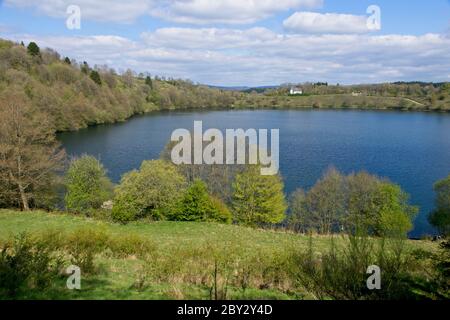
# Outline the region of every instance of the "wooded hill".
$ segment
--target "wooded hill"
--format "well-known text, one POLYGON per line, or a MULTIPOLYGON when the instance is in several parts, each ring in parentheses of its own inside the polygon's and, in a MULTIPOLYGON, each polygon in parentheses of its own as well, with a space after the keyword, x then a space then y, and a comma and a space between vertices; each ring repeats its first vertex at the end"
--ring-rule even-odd
POLYGON ((301 87, 304 94, 300 96, 290 96, 288 92, 291 85, 287 84, 276 88, 268 88, 260 92, 250 90, 246 92, 216 88, 195 84, 189 80, 169 79, 148 74, 135 74, 131 69, 121 74, 106 66, 90 66, 85 62, 78 62, 68 57, 62 57, 52 49, 40 49, 38 45, 32 42, 28 46, 0 39, 0 99, 6 99, 5 93, 22 96, 36 112, 48 115, 55 131, 76 130, 90 125, 123 121, 133 115, 158 110, 172 109, 203 108, 350 108, 450 111, 450 83, 433 84, 420 82, 349 86, 329 85, 325 83, 302 83, 301 87))
POLYGON ((121 75, 106 66, 99 66, 91 67, 85 62, 80 63, 68 58, 63 58, 56 52, 50 49, 40 49, 36 46, 27 46, 0 39, 0 96, 6 92, 24 95, 37 112, 48 114, 53 121, 55 131, 75 130, 94 124, 110 123, 124 120, 133 115, 154 110, 182 108, 204 108, 231 107, 238 93, 209 88, 205 86, 195 85, 189 81, 160 78, 134 74, 130 69, 121 75))

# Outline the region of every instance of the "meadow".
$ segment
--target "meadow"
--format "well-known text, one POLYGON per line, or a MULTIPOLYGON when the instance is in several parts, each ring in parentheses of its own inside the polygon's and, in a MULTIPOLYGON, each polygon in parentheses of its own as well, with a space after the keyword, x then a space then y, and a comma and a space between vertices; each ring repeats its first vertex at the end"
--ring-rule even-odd
MULTIPOLYGON (((253 229, 241 226, 193 222, 160 222, 138 221, 124 225, 78 216, 61 213, 49 213, 41 211, 25 212, 0 209, 0 243, 4 244, 23 233, 55 248, 62 256, 64 262, 62 266, 85 263, 87 272, 82 272, 81 290, 67 290, 66 285, 67 276, 60 274, 43 290, 32 285, 22 292, 17 293, 17 299, 317 299, 316 295, 298 282, 297 265, 298 256, 292 253, 308 250, 310 241, 315 254, 320 255, 328 250, 332 240, 340 247, 347 239, 343 236, 311 236, 291 233, 287 231, 253 229), (93 261, 89 268, 89 258, 91 252, 93 261)), ((407 240, 405 249, 409 252, 433 253, 438 249, 438 244, 428 240, 413 241, 407 240)), ((421 262, 414 271, 422 274, 427 267, 426 262, 421 262)))

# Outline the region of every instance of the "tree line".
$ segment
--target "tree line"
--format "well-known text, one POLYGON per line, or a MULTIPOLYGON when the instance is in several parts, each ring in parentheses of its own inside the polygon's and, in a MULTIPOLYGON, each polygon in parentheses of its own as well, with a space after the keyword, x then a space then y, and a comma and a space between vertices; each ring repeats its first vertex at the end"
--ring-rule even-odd
POLYGON ((0 95, 12 92, 28 102, 31 111, 49 116, 52 130, 57 131, 77 130, 94 124, 111 123, 124 120, 133 115, 156 110, 182 108, 209 108, 230 107, 238 95, 234 92, 216 89, 194 84, 189 80, 174 79, 135 73, 131 70, 127 70, 121 74, 105 65, 99 66, 90 66, 86 61, 78 62, 68 57, 62 57, 50 48, 42 49, 33 41, 27 46, 0 39, 0 95))
MULTIPOLYGON (((92 69, 87 63, 80 64, 68 58, 61 59, 58 54, 50 50, 42 50, 32 42, 27 47, 6 41, 0 41, 0 74, 0 207, 18 207, 24 210, 35 208, 53 209, 58 202, 58 194, 65 190, 64 206, 69 211, 84 213, 100 209, 106 201, 111 200, 111 218, 123 223, 137 219, 234 222, 250 226, 278 225, 282 223, 299 232, 315 231, 319 233, 354 232, 361 228, 374 235, 397 232, 404 234, 412 228, 412 220, 418 209, 409 205, 407 196, 400 187, 386 180, 362 172, 345 176, 332 169, 308 191, 297 190, 286 200, 282 178, 278 176, 261 176, 256 166, 174 166, 168 161, 166 149, 160 160, 144 162, 140 168, 124 175, 119 185, 114 187, 107 177, 105 168, 95 159, 86 156, 71 162, 69 169, 65 171, 65 153, 55 138, 55 131, 114 120, 143 110, 156 101, 169 109, 174 101, 183 105, 186 97, 202 97, 205 104, 199 106, 223 105, 222 99, 233 99, 233 94, 194 85, 187 81, 136 76, 130 70, 119 76, 103 68, 92 69), (175 92, 184 92, 182 99, 175 92), (72 104, 77 101, 78 111, 72 104)), ((448 233, 450 204, 448 186, 450 182, 446 179, 436 184, 437 207, 429 219, 442 233, 448 233)))

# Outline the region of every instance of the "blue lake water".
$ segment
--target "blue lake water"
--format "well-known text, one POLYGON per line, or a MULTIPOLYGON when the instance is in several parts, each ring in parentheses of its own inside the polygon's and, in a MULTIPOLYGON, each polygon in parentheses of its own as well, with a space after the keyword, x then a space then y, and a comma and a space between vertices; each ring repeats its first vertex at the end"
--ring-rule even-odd
POLYGON ((411 203, 420 206, 421 210, 415 222, 415 228, 410 235, 416 237, 433 231, 426 219, 428 213, 433 207, 434 196, 432 187, 434 182, 450 175, 450 114, 399 112, 385 111, 315 110, 260 110, 256 111, 211 111, 161 112, 135 117, 124 123, 97 126, 75 132, 62 133, 58 136, 69 155, 80 155, 86 153, 99 157, 104 164, 114 182, 118 182, 123 173, 139 167, 143 160, 157 158, 170 138, 172 131, 178 128, 193 129, 193 121, 203 120, 203 129, 216 128, 223 130, 230 128, 280 129, 280 169, 284 179, 287 194, 299 187, 309 189, 329 166, 333 166, 345 173, 363 170, 387 178, 398 184, 411 195, 411 203))

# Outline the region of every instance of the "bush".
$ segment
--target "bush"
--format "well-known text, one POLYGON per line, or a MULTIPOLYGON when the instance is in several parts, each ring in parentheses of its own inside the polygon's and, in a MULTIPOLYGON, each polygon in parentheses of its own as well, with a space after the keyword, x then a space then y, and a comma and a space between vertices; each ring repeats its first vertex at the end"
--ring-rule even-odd
POLYGON ((184 178, 180 175, 175 166, 168 162, 160 160, 154 161, 144 161, 139 171, 135 170, 123 176, 120 185, 116 188, 115 193, 114 204, 112 212, 112 218, 118 222, 124 223, 146 217, 156 220, 160 220, 165 218, 176 209, 176 206, 183 194, 186 183, 184 178))
POLYGON ((99 209, 105 201, 111 198, 112 194, 112 183, 106 175, 106 171, 102 164, 94 157, 85 155, 80 158, 73 160, 66 175, 66 183, 67 191, 65 199, 66 208, 71 211, 80 212, 85 212, 94 209, 99 209))
POLYGON ((298 278, 299 284, 312 293, 315 298, 322 299, 352 300, 383 299, 409 299, 415 297, 414 289, 409 285, 411 276, 408 272, 409 264, 409 259, 403 248, 403 240, 395 240, 387 245, 387 241, 382 239, 375 247, 374 240, 364 236, 357 235, 346 238, 344 247, 338 248, 332 239, 329 250, 320 256, 315 253, 311 239, 307 250, 293 255, 294 259, 299 267, 298 278), (381 274, 381 290, 369 290, 367 286, 367 268, 372 265, 380 266, 381 274))
POLYGON ((230 223, 232 218, 231 214, 225 205, 219 199, 213 198, 208 194, 207 187, 205 183, 197 179, 186 191, 177 208, 174 213, 170 215, 170 219, 176 221, 206 221, 215 222, 213 221, 230 223))
POLYGON ((435 204, 436 209, 430 214, 429 218, 429 222, 438 229, 439 233, 445 236, 450 235, 450 176, 445 179, 439 181, 434 185, 434 189, 436 193, 436 197, 435 204))
POLYGON ((0 249, 0 298, 15 298, 19 293, 34 289, 42 290, 51 285, 51 280, 58 276, 62 266, 63 260, 61 256, 55 251, 53 247, 48 245, 48 243, 36 241, 26 234, 23 234, 6 243, 0 249))
POLYGON ((98 254, 105 251, 107 249, 110 238, 109 234, 100 229, 87 229, 83 228, 83 229, 76 230, 67 236, 65 248, 71 257, 71 263, 79 267, 83 273, 91 273, 95 272, 94 258, 98 254))
POLYGON ((134 255, 138 257, 146 257, 152 254, 156 251, 156 245, 151 241, 136 234, 126 234, 111 238, 108 245, 114 255, 118 257, 126 257, 134 255))

